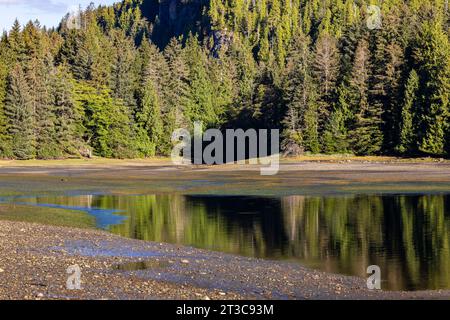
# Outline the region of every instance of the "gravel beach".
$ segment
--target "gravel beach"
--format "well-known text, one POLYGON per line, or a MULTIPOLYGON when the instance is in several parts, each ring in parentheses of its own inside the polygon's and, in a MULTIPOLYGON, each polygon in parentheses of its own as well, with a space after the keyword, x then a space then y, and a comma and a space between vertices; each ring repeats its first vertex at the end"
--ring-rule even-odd
POLYGON ((126 239, 101 231, 49 226, 28 223, 0 221, 0 299, 164 299, 209 299, 213 300, 232 299, 429 299, 450 299, 450 290, 410 292, 394 292, 372 291, 365 288, 365 279, 329 274, 308 269, 293 263, 269 261, 235 256, 185 247, 126 239), (77 264, 81 270, 81 290, 67 290, 66 283, 68 278, 67 267, 77 264))

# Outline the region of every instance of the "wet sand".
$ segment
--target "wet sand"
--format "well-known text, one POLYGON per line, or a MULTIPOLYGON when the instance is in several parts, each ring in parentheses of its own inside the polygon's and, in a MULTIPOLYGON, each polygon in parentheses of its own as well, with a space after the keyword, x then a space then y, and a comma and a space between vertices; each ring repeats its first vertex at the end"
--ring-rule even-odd
POLYGON ((314 271, 292 263, 270 261, 241 257, 185 247, 126 239, 100 231, 47 226, 25 223, 0 221, 0 299, 207 299, 399 299, 450 299, 450 290, 411 292, 388 292, 367 290, 364 279, 314 271), (67 290, 66 285, 68 275, 66 271, 68 267, 76 264, 81 268, 81 290, 67 290), (136 265, 146 266, 145 270, 130 271, 130 263, 142 262, 136 265))
POLYGON ((19 162, 0 162, 0 196, 30 194, 65 193, 69 192, 90 193, 139 194, 162 193, 249 195, 282 195, 347 193, 446 192, 450 191, 450 162, 394 161, 383 162, 373 161, 286 161, 281 164, 279 174, 272 176, 261 176, 259 165, 186 166, 175 166, 166 161, 116 161, 109 163, 84 161, 82 165, 78 162, 66 164, 64 161, 54 162, 45 167, 43 162, 32 162, 30 166, 19 162))

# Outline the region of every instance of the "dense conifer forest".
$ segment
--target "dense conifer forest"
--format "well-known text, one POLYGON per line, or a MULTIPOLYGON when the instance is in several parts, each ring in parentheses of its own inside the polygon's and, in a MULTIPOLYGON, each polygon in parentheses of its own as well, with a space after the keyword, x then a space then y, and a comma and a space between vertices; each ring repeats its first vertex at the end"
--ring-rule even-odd
POLYGON ((449 115, 450 71, 449 17, 447 0, 390 0, 378 1, 344 0, 126 0, 114 5, 83 8, 77 20, 77 28, 70 27, 73 16, 64 17, 59 27, 50 29, 33 20, 23 25, 17 21, 11 29, 3 34, 0 41, 0 157, 17 159, 43 159, 96 156, 116 158, 137 158, 171 154, 171 133, 177 128, 191 128, 196 120, 203 121, 205 127, 228 128, 281 128, 283 153, 288 156, 306 153, 415 156, 419 155, 440 156, 450 155, 450 120, 449 115), (374 17, 369 5, 381 7, 381 25, 376 28, 367 27, 374 17))

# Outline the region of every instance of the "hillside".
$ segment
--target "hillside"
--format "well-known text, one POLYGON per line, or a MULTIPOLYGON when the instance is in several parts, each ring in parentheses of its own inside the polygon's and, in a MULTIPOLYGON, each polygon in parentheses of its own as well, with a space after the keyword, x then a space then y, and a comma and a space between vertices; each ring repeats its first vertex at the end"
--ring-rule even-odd
POLYGON ((353 153, 359 155, 425 155, 448 156, 450 149, 449 95, 450 91, 450 58, 448 6, 446 0, 388 0, 381 2, 380 17, 368 1, 334 0, 162 0, 126 0, 112 6, 88 7, 80 15, 80 28, 67 28, 67 16, 56 30, 43 28, 38 22, 30 22, 23 27, 17 22, 9 32, 3 35, 0 44, 0 157, 18 159, 82 157, 92 155, 115 158, 132 158, 171 154, 171 132, 178 127, 192 128, 193 121, 202 120, 206 127, 278 128, 282 130, 284 155, 296 155, 307 153, 353 153))

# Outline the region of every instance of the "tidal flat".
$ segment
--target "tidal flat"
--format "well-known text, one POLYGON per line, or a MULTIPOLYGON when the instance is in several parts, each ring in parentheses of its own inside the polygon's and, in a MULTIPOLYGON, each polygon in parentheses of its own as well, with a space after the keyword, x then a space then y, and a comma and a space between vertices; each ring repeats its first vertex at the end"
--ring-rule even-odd
POLYGON ((450 196, 450 163, 446 161, 402 160, 388 158, 366 159, 318 159, 282 161, 278 176, 260 176, 259 166, 240 165, 176 167, 163 159, 147 161, 114 160, 31 162, 0 162, 0 298, 13 299, 242 299, 379 299, 450 298, 450 196), (366 286, 366 267, 375 264, 382 269, 382 291, 369 291, 366 286), (67 266, 79 264, 82 271, 83 290, 66 290, 67 266))

